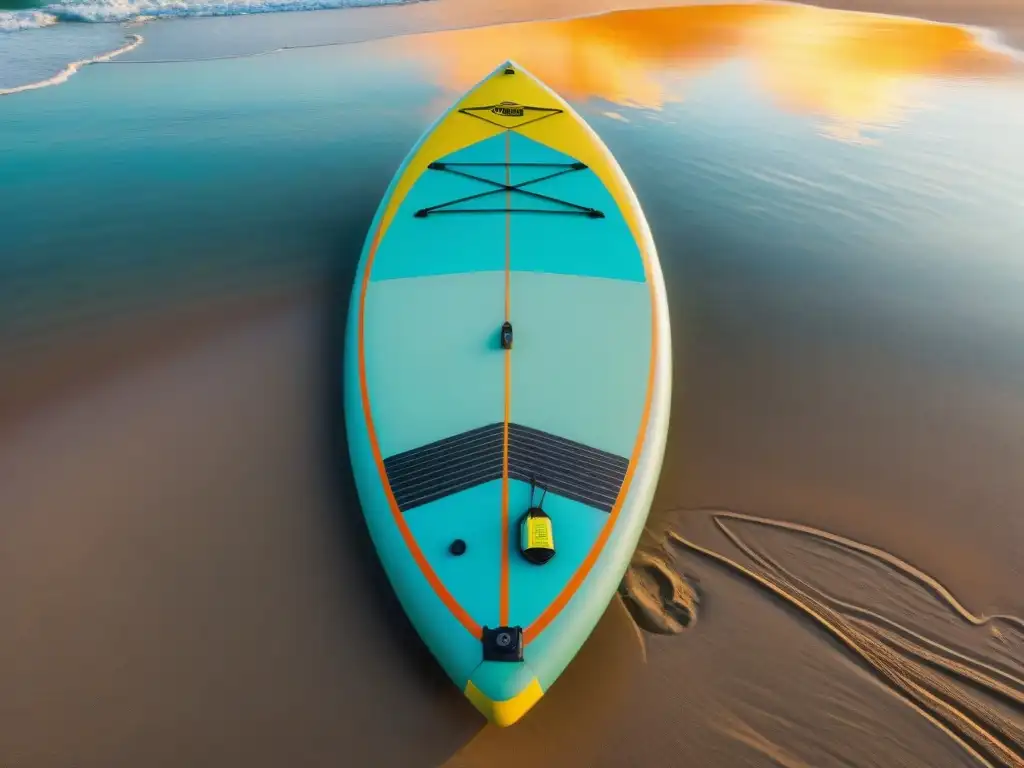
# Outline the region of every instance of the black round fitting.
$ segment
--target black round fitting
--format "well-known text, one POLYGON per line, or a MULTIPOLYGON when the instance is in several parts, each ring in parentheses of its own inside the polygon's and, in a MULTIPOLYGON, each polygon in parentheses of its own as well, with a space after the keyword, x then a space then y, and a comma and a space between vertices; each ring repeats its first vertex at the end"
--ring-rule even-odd
POLYGON ((449 548, 450 553, 456 556, 464 554, 467 548, 466 542, 460 539, 456 539, 451 544, 449 548))

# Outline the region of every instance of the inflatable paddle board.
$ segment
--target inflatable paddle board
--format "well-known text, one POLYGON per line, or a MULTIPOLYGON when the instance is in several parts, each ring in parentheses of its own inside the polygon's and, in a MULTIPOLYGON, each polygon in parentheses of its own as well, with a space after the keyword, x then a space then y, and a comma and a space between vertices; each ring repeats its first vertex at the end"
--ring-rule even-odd
POLYGON ((371 537, 396 594, 420 636, 457 686, 497 726, 515 723, 542 697, 579 650, 614 595, 644 527, 662 462, 669 419, 671 372, 669 319, 662 274, 647 223, 625 176, 601 140, 566 102, 515 63, 504 63, 468 92, 423 135, 394 176, 374 219, 357 269, 347 327, 344 372, 346 421, 354 478, 371 537))

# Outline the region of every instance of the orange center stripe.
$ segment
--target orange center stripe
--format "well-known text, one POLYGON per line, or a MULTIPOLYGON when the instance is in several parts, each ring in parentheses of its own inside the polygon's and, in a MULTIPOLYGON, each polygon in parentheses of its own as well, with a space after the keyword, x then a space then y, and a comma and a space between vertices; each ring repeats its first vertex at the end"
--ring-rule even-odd
MULTIPOLYGON (((511 387, 511 350, 505 350, 504 371, 504 406, 503 457, 501 535, 501 564, 499 606, 499 625, 507 626, 509 618, 509 500, 508 451, 511 387)), ((510 321, 511 283, 511 192, 506 190, 505 201, 506 212, 505 223, 505 321, 510 321)), ((505 184, 510 185, 510 131, 506 131, 505 154, 505 184)))

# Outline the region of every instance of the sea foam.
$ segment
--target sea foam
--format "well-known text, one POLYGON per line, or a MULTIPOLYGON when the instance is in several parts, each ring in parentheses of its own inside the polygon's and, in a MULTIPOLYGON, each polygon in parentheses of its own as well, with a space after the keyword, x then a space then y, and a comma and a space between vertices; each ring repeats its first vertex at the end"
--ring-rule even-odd
POLYGON ((0 12, 0 32, 16 32, 29 29, 37 29, 58 23, 58 17, 48 12, 36 10, 26 10, 24 11, 0 12))
POLYGON ((65 82, 83 67, 92 64, 110 61, 120 55, 136 48, 144 42, 144 38, 138 34, 133 34, 127 37, 123 45, 116 49, 88 58, 70 62, 54 75, 48 78, 8 88, 0 88, 0 97, 61 84, 65 82))
POLYGON ((37 9, 0 12, 0 32, 16 32, 49 26, 62 21, 100 23, 124 22, 148 18, 207 16, 227 16, 292 11, 304 11, 397 4, 404 4, 415 0, 221 0, 217 2, 204 2, 200 0, 93 0, 50 4, 37 9))

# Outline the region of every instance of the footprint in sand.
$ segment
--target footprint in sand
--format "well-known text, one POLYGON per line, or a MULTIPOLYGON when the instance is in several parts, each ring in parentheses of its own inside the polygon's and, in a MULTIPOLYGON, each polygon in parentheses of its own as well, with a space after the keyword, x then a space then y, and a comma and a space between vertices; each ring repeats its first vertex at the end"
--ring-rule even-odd
POLYGON ((696 621, 698 596, 695 590, 668 564, 668 556, 663 552, 656 553, 640 549, 635 555, 620 587, 620 594, 633 619, 641 629, 654 634, 670 635, 679 634, 696 621))

